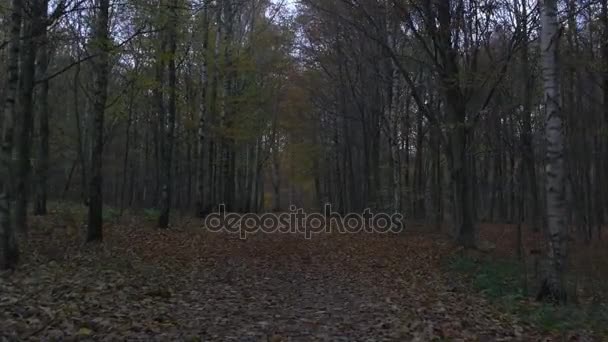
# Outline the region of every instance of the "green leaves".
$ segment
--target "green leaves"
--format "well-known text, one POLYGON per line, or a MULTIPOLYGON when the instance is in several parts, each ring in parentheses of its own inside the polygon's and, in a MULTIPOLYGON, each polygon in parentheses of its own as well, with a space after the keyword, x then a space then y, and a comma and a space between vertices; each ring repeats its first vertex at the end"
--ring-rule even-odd
POLYGON ((594 330, 601 335, 603 327, 608 321, 606 316, 593 311, 593 308, 586 308, 573 306, 557 307, 551 305, 532 302, 523 294, 522 285, 522 278, 525 274, 518 262, 507 260, 495 260, 490 258, 482 260, 460 255, 451 257, 448 268, 458 276, 464 276, 472 290, 483 295, 488 298, 502 310, 533 324, 537 327, 546 331, 560 335, 571 334, 585 330, 594 330))

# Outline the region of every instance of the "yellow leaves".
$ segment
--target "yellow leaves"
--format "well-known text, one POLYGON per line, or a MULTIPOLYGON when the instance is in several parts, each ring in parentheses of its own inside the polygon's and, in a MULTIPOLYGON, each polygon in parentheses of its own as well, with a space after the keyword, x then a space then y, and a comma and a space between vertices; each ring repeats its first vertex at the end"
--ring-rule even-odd
POLYGON ((78 330, 77 335, 82 336, 89 336, 94 332, 90 329, 85 327, 83 327, 78 330))
POLYGON ((185 129, 191 131, 197 130, 198 128, 198 120, 197 120, 194 118, 187 116, 183 116, 182 119, 182 123, 185 129))
POLYGON ((273 335, 267 340, 270 342, 280 342, 284 341, 283 337, 279 335, 275 335, 277 334, 273 335))
POLYGON ((287 85, 284 98, 280 105, 280 111, 288 113, 300 113, 308 111, 312 108, 310 99, 310 95, 308 91, 302 87, 295 85, 287 85))

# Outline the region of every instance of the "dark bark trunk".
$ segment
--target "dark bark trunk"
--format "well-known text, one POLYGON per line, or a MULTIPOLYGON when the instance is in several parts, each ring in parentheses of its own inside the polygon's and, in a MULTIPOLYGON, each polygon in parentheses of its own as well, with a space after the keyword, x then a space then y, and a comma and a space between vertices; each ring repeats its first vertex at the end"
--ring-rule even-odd
POLYGON ((8 72, 7 91, 3 108, 2 137, 1 156, 0 195, 0 269, 14 269, 19 261, 19 250, 17 237, 11 221, 11 211, 10 202, 12 178, 12 161, 13 139, 16 110, 16 101, 19 77, 20 32, 22 17, 22 4, 21 0, 13 0, 12 3, 10 22, 10 38, 8 54, 8 72))
POLYGON ((161 200, 161 212, 158 221, 159 228, 168 228, 172 193, 172 168, 174 141, 174 135, 177 104, 177 71, 176 66, 177 36, 176 28, 177 22, 177 0, 173 0, 170 6, 171 16, 171 20, 169 24, 169 35, 168 40, 170 58, 167 65, 169 94, 168 99, 168 108, 166 116, 162 113, 163 121, 162 130, 165 136, 163 147, 163 172, 161 200))
POLYGON ((21 54, 20 87, 19 105, 20 109, 20 119, 18 122, 18 132, 16 136, 17 161, 15 199, 15 218, 16 228, 18 232, 27 233, 27 213, 31 179, 31 148, 33 136, 32 131, 33 131, 34 109, 33 96, 35 80, 37 40, 40 34, 40 29, 42 24, 39 11, 41 10, 36 2, 28 2, 24 8, 28 14, 29 19, 24 21, 23 35, 28 38, 23 40, 21 54))
MULTIPOLYGON (((39 85, 37 96, 37 104, 39 128, 39 142, 38 161, 35 172, 36 176, 36 186, 34 214, 42 216, 47 214, 47 199, 49 159, 49 119, 50 113, 48 100, 49 86, 49 82, 46 78, 49 61, 49 48, 47 34, 47 29, 46 24, 41 29, 39 40, 37 68, 36 74, 38 79, 44 79, 39 85)), ((44 21, 47 17, 48 5, 48 0, 40 0, 40 5, 39 13, 44 21)))
POLYGON ((93 50, 97 53, 97 57, 93 60, 94 64, 94 80, 93 125, 91 133, 92 136, 91 165, 89 189, 89 207, 88 222, 86 242, 97 242, 102 240, 103 236, 102 228, 103 222, 103 178, 102 174, 103 158, 104 132, 104 117, 106 108, 108 79, 110 70, 109 63, 109 46, 110 42, 109 31, 109 0, 98 0, 97 5, 97 13, 95 21, 94 33, 93 50))
POLYGON ((134 93, 134 86, 131 90, 127 111, 128 112, 127 123, 125 131, 125 149, 124 153, 123 162, 122 181, 120 191, 120 212, 121 216, 125 207, 125 194, 127 186, 128 168, 130 163, 129 160, 129 155, 131 147, 131 128, 133 120, 133 109, 134 104, 133 103, 136 95, 134 93))
POLYGON ((203 60, 201 80, 201 101, 199 113, 197 160, 198 160, 196 177, 197 183, 197 206, 196 213, 201 218, 204 214, 206 204, 205 191, 209 192, 209 188, 205 188, 206 176, 205 169, 207 166, 205 158, 205 140, 206 126, 205 122, 207 114, 208 73, 209 65, 208 61, 212 51, 209 51, 209 1, 205 1, 203 5, 203 60))

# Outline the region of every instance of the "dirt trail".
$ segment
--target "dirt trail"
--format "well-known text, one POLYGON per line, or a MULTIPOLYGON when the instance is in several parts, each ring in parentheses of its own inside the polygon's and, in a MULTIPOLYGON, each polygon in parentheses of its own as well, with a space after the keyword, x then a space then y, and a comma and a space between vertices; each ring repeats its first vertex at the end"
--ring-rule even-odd
POLYGON ((110 228, 103 245, 92 248, 83 247, 75 240, 48 239, 43 235, 33 238, 25 264, 14 274, 1 276, 0 288, 0 340, 97 340, 280 341, 427 341, 432 339, 497 341, 537 339, 538 335, 524 324, 497 312, 479 296, 469 293, 442 274, 439 265, 440 257, 452 248, 446 241, 435 236, 415 234, 385 235, 318 235, 309 241, 298 235, 255 235, 244 241, 229 235, 171 231, 163 232, 129 226, 110 228))

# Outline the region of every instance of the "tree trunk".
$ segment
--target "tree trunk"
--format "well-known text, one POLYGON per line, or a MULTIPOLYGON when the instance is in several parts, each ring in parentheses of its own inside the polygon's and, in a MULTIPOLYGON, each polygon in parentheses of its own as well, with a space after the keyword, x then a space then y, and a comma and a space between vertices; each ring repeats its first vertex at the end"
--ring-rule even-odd
MULTIPOLYGON (((37 95, 37 104, 39 124, 39 150, 38 161, 36 165, 36 186, 34 214, 42 216, 47 214, 47 196, 49 160, 49 106, 48 102, 49 82, 46 77, 49 60, 49 50, 46 25, 43 26, 39 40, 37 68, 36 74, 38 79, 45 79, 40 83, 37 95)), ((48 6, 48 0, 40 0, 40 10, 44 20, 47 16, 48 6)))
MULTIPOLYGON (((469 171, 470 165, 467 156, 467 148, 468 132, 464 127, 464 123, 458 122, 457 126, 450 134, 450 170, 453 193, 453 197, 457 227, 457 234, 459 243, 466 248, 476 248, 476 239, 472 214, 471 201, 471 188, 469 171)), ((457 116, 462 117, 463 113, 457 116)))
POLYGON ((19 259, 19 252, 18 243, 14 228, 11 221, 11 215, 10 200, 12 176, 12 163, 13 139, 16 110, 16 100, 19 75, 20 32, 22 17, 22 0, 13 0, 12 5, 10 23, 11 27, 10 32, 10 38, 8 54, 8 74, 7 91, 3 111, 2 134, 1 161, 0 196, 0 246, 2 250, 0 254, 0 269, 14 269, 19 259))
POLYGON ((103 179, 102 175, 103 157, 104 131, 104 118, 107 99, 107 89, 110 69, 109 64, 109 48, 111 43, 109 33, 109 0, 98 0, 96 4, 97 12, 94 28, 93 52, 98 56, 93 59, 94 67, 93 120, 93 126, 91 132, 92 139, 91 150, 91 157, 89 189, 89 205, 88 222, 86 242, 98 242, 102 240, 103 236, 102 226, 103 224, 102 214, 103 208, 103 179))
MULTIPOLYGON (((602 47, 602 63, 604 72, 602 76, 603 78, 602 82, 603 86, 604 122, 604 133, 608 128, 608 38, 608 0, 601 0, 602 10, 602 20, 604 32, 603 33, 604 41, 602 47)), ((605 151, 604 154, 604 172, 608 167, 608 136, 606 136, 604 144, 605 151)), ((601 207, 601 215, 603 216, 606 209, 605 206, 607 202, 605 202, 601 207)), ((604 179, 600 180, 603 182, 605 187, 604 192, 608 190, 608 182, 604 179)), ((601 178, 605 177, 598 176, 597 176, 601 178)))
MULTIPOLYGON (((72 86, 73 105, 74 115, 77 130, 78 156, 78 161, 80 168, 81 188, 80 198, 84 203, 88 200, 86 195, 87 189, 87 170, 88 166, 87 159, 84 155, 88 145, 87 142, 88 138, 85 136, 88 131, 87 126, 89 125, 84 124, 85 120, 81 119, 79 100, 80 96, 79 90, 80 64, 78 64, 75 71, 72 86)), ((88 117, 86 114, 84 118, 88 117)))
POLYGON ((547 146, 546 155, 546 189, 548 234, 548 257, 549 265, 542 283, 542 287, 538 298, 561 302, 566 301, 566 291, 564 281, 564 274, 566 258, 567 231, 565 209, 565 170, 563 154, 564 150, 564 139, 563 134, 558 63, 557 59, 559 50, 558 44, 560 39, 557 15, 557 0, 544 0, 542 15, 541 51, 542 55, 542 69, 546 110, 546 129, 545 133, 547 146))
POLYGON ((18 133, 16 137, 17 162, 16 179, 15 204, 15 221, 17 232, 27 233, 27 219, 28 197, 30 191, 31 163, 31 148, 33 124, 33 94, 35 82, 37 40, 40 33, 40 28, 42 24, 40 17, 41 13, 38 13, 40 9, 36 0, 31 2, 26 2, 24 13, 28 13, 28 20, 24 20, 24 25, 23 32, 25 37, 21 52, 22 60, 21 60, 19 105, 20 109, 20 119, 18 122, 18 133))
POLYGON ((170 9, 171 20, 169 24, 169 31, 168 42, 169 46, 168 77, 168 82, 169 92, 167 116, 164 117, 162 129, 165 135, 165 140, 163 146, 163 169, 164 169, 162 182, 163 182, 161 198, 161 211, 158 223, 159 228, 167 228, 169 224, 169 217, 171 205, 172 187, 172 161, 176 113, 177 89, 176 50, 177 52, 177 34, 176 30, 177 20, 177 0, 172 0, 170 9))
POLYGON ((208 76, 208 61, 210 56, 209 45, 209 1, 205 0, 203 6, 203 57, 201 77, 201 101, 199 114, 198 137, 198 160, 196 178, 197 176, 197 207, 196 212, 199 217, 203 217, 205 210, 205 167, 207 166, 205 162, 205 117, 207 114, 207 98, 208 76))
POLYGON ((271 141, 272 141, 272 158, 272 174, 271 181, 273 189, 273 211, 278 212, 281 210, 281 183, 280 164, 279 141, 277 129, 276 117, 275 119, 271 141))
POLYGON ((132 86, 129 98, 127 111, 128 113, 126 128, 125 133, 125 139, 126 139, 124 148, 125 148, 123 160, 122 179, 120 191, 120 215, 122 215, 125 207, 125 193, 127 185, 128 168, 130 163, 129 159, 129 155, 131 146, 131 129, 133 121, 134 101, 136 95, 135 92, 134 86, 132 86))
POLYGON ((220 117, 221 122, 220 127, 227 130, 222 137, 222 144, 221 149, 222 159, 223 199, 227 210, 233 211, 235 202, 235 184, 234 180, 235 176, 235 142, 232 136, 231 129, 233 125, 233 106, 231 102, 233 93, 234 80, 232 43, 234 27, 234 5, 232 0, 224 0, 222 8, 223 12, 223 19, 222 24, 224 28, 223 45, 224 49, 223 54, 224 61, 223 86, 222 111, 220 117))
POLYGON ((413 185, 414 208, 413 215, 418 219, 425 217, 424 187, 424 172, 423 168, 424 156, 424 148, 423 115, 417 115, 416 120, 416 148, 413 185))
POLYGON ((522 65, 522 75, 524 83, 523 92, 523 105, 522 120, 523 124, 521 138, 525 175, 530 195, 531 213, 534 231, 540 231, 542 224, 540 214, 537 179, 536 181, 535 158, 532 137, 532 121, 531 116, 532 106, 531 102, 534 88, 534 79, 531 74, 529 59, 529 46, 528 27, 527 23, 528 19, 527 0, 521 0, 521 6, 522 6, 520 23, 521 27, 522 43, 521 51, 522 65))
POLYGON ((399 93, 400 89, 398 85, 398 75, 396 71, 393 74, 393 83, 391 91, 392 93, 390 103, 390 122, 391 126, 390 131, 391 138, 390 139, 390 158, 392 170, 392 210, 396 213, 401 213, 401 193, 402 189, 401 184, 401 169, 400 146, 399 132, 400 128, 400 117, 398 112, 399 104, 399 93))

